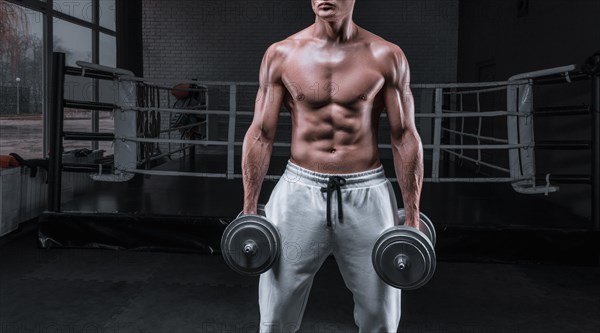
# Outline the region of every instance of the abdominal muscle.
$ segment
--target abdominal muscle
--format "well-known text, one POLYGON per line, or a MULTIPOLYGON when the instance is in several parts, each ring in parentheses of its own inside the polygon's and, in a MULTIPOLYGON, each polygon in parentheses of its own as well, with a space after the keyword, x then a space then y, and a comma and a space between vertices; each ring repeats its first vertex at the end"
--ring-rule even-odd
POLYGON ((293 125, 291 148, 291 161, 295 164, 313 171, 330 174, 344 174, 355 173, 375 169, 381 165, 379 158, 377 142, 377 124, 369 116, 373 113, 369 110, 352 110, 333 105, 318 109, 304 108, 296 104, 291 112, 293 125))

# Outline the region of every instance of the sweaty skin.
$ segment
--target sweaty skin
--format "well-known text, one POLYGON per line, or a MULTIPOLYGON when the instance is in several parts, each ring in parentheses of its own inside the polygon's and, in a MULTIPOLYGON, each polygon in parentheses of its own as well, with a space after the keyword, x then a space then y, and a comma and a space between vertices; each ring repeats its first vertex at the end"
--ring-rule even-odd
POLYGON ((422 145, 414 123, 414 101, 409 87, 410 73, 406 57, 399 47, 356 25, 351 19, 355 0, 311 0, 316 19, 313 25, 269 47, 264 56, 259 73, 260 85, 256 101, 254 118, 246 134, 243 145, 242 164, 244 191, 244 213, 255 213, 261 186, 268 169, 280 111, 282 104, 290 111, 292 120, 291 161, 301 167, 321 173, 338 174, 354 173, 374 169, 381 165, 377 145, 380 114, 385 111, 389 122, 394 165, 401 191, 406 214, 406 224, 418 228, 419 204, 423 175, 423 160, 422 145))

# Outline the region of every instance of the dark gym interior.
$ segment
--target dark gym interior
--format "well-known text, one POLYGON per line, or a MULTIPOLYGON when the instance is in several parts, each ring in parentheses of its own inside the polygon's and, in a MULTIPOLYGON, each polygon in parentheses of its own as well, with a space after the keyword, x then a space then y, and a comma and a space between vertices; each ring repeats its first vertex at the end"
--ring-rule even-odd
MULTIPOLYGON (((241 140, 251 121, 259 69, 266 47, 315 22, 310 1, 188 0, 0 0, 0 16, 13 31, 0 30, 0 200, 0 332, 133 332, 255 332, 259 331, 258 276, 242 276, 228 268, 221 254, 221 235, 242 209, 244 197, 241 170, 241 140), (168 91, 154 85, 133 97, 137 107, 177 108, 175 80, 193 80, 207 85, 201 104, 217 113, 205 117, 202 138, 218 145, 157 144, 159 154, 143 157, 144 141, 135 142, 139 172, 123 182, 115 171, 120 147, 124 145, 117 135, 122 109, 113 109, 112 102, 125 97, 102 68, 87 69, 75 61, 129 70, 134 77, 170 85, 168 91), (231 109, 239 113, 232 126, 231 109)), ((600 333, 600 51, 599 0, 356 0, 354 22, 401 47, 409 62, 417 112, 433 112, 436 90, 457 94, 440 100, 439 107, 494 112, 511 108, 504 90, 486 95, 488 87, 509 87, 515 75, 575 65, 555 72, 515 81, 530 88, 535 149, 519 151, 521 163, 535 153, 533 168, 534 193, 526 193, 485 162, 510 166, 509 154, 482 149, 478 155, 424 151, 425 176, 419 209, 432 220, 436 233, 437 268, 432 279, 420 289, 402 291, 402 317, 397 332, 455 332, 600 333), (476 99, 462 98, 477 88, 476 99)), ((300 332, 359 332, 353 318, 353 296, 345 284, 334 257, 329 257, 315 277, 300 332)), ((493 136, 505 140, 508 125, 496 120, 486 122, 448 121, 450 128, 436 139, 434 122, 421 117, 418 121, 425 146, 460 144, 450 132, 470 128, 471 137, 493 136)), ((282 118, 270 164, 268 175, 282 175, 289 159, 290 119, 282 118)), ((387 177, 396 178, 392 155, 382 149, 381 160, 387 177)), ((265 204, 278 179, 265 179, 259 201, 265 204)), ((174 123, 164 110, 158 130, 174 123)), ((389 130, 383 127, 379 136, 381 144, 389 144, 389 130)), ((400 208, 402 195, 397 181, 392 182, 400 208)), ((184 135, 167 136, 161 132, 155 139, 184 139, 184 135)))

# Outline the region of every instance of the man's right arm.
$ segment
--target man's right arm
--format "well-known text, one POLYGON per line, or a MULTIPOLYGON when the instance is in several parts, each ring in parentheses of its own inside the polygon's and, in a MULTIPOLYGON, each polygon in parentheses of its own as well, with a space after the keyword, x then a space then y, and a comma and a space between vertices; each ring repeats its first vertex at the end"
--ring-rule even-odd
POLYGON ((259 75, 260 86, 257 95, 253 120, 244 138, 242 156, 242 169, 244 192, 244 205, 243 210, 245 214, 255 214, 257 210, 257 205, 262 183, 268 170, 280 110, 286 90, 281 77, 281 65, 283 61, 283 55, 277 51, 277 44, 273 44, 266 52, 263 58, 259 75))
POLYGON ((419 228, 419 207, 423 178, 423 152, 422 143, 415 124, 414 102, 410 87, 410 72, 408 62, 402 50, 398 46, 393 46, 389 63, 392 65, 388 75, 388 81, 384 89, 385 106, 389 122, 394 165, 403 200, 406 217, 405 224, 412 227, 419 228))

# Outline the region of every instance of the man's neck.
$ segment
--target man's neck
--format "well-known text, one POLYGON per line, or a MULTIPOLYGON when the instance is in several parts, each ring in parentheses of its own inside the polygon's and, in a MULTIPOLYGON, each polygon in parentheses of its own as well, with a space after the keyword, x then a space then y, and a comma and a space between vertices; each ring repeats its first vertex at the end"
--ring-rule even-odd
POLYGON ((314 37, 320 39, 335 43, 343 43, 348 41, 355 37, 358 29, 350 17, 337 21, 327 21, 317 17, 316 19, 314 31, 314 37))

